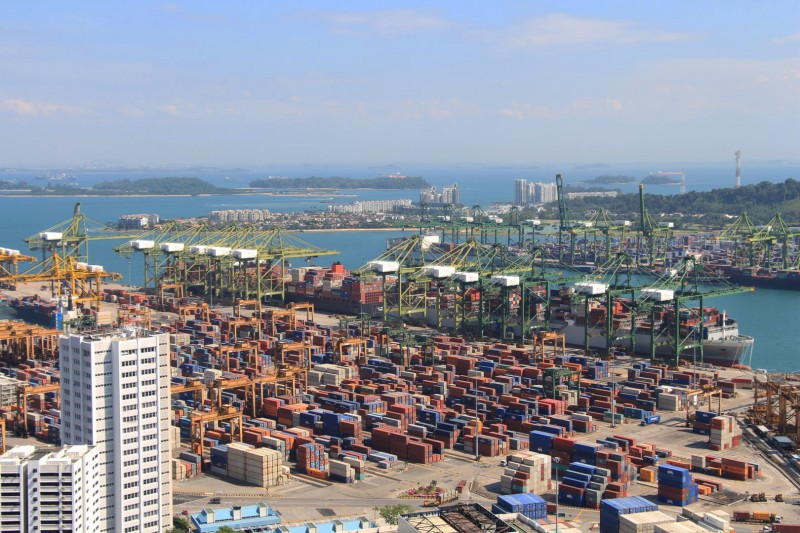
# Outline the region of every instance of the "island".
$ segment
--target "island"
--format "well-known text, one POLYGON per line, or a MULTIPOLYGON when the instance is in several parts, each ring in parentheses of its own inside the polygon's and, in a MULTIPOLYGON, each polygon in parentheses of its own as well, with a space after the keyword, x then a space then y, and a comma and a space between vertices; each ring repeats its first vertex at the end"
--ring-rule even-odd
POLYGON ((251 181, 250 186, 255 189, 365 189, 388 190, 417 190, 432 187, 427 181, 420 177, 392 176, 363 179, 336 177, 325 178, 321 177, 297 178, 273 177, 266 179, 251 181))
POLYGON ((656 185, 665 185, 680 184, 682 179, 665 175, 651 174, 641 180, 641 184, 656 185))
POLYGON ((583 181, 581 183, 597 185, 618 185, 630 183, 635 182, 636 178, 628 176, 618 176, 602 175, 591 179, 583 181))

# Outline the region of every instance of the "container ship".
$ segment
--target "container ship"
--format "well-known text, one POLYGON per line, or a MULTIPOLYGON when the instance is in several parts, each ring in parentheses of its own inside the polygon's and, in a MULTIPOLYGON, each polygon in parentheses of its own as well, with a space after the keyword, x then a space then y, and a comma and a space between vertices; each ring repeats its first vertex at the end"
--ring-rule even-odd
POLYGON ((336 262, 330 268, 322 267, 310 267, 290 268, 288 273, 292 280, 285 282, 285 301, 290 302, 313 302, 317 309, 330 312, 352 314, 366 313, 372 315, 380 311, 383 303, 382 281, 380 277, 363 277, 357 278, 349 274, 341 263, 336 262))
MULTIPOLYGON (((754 338, 740 334, 737 321, 715 307, 704 307, 702 323, 699 308, 678 310, 679 333, 683 339, 698 341, 701 334, 703 347, 703 362, 717 366, 743 368, 747 366, 744 362, 752 352, 754 338)), ((676 315, 673 305, 658 305, 653 313, 643 313, 634 319, 620 301, 612 312, 613 335, 612 346, 625 351, 630 351, 630 333, 635 321, 635 349, 637 354, 649 355, 651 347, 651 333, 656 339, 656 356, 674 357, 673 347, 676 315)), ((586 315, 582 300, 572 298, 573 289, 562 289, 551 300, 552 315, 550 328, 565 335, 567 344, 585 346, 586 315)), ((606 349, 606 307, 598 302, 591 302, 589 313, 589 347, 599 349, 606 349)), ((701 355, 693 348, 689 348, 680 355, 685 356, 701 355)))
POLYGON ((37 295, 32 296, 17 298, 11 298, 7 300, 8 305, 16 312, 19 317, 26 321, 45 326, 63 330, 65 322, 69 323, 79 318, 78 310, 72 309, 68 298, 64 297, 52 300, 42 298, 37 295))
POLYGON ((771 270, 763 268, 738 268, 734 267, 729 270, 728 279, 733 283, 740 285, 769 289, 784 290, 791 290, 800 291, 800 270, 794 269, 785 269, 771 270))

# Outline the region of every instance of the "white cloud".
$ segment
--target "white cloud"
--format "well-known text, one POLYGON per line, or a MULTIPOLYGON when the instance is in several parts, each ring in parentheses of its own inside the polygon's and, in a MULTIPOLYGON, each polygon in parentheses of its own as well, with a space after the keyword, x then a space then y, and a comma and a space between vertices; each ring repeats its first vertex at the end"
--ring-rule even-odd
POLYGON ((6 99, 2 103, 2 108, 18 115, 37 116, 48 116, 59 113, 75 114, 80 113, 79 109, 72 106, 53 103, 51 102, 39 102, 29 101, 19 98, 6 99))
POLYGON ((323 13, 318 16, 328 21, 331 25, 331 32, 338 34, 375 34, 383 36, 390 36, 429 31, 443 30, 453 27, 455 23, 434 13, 411 10, 391 10, 370 12, 360 11, 323 13))
POLYGON ((779 45, 789 44, 796 43, 800 42, 800 33, 795 33, 793 34, 787 35, 770 40, 770 44, 779 45))
POLYGON ((696 39, 700 36, 695 33, 668 31, 643 27, 634 21, 597 19, 576 17, 568 14, 552 14, 529 19, 512 26, 493 31, 482 31, 475 34, 481 38, 499 43, 508 48, 534 48, 538 47, 593 44, 629 45, 644 43, 683 41, 696 39))
POLYGON ((528 103, 515 103, 508 107, 499 109, 497 112, 500 116, 519 120, 531 118, 540 119, 547 119, 554 118, 557 114, 552 108, 545 106, 535 105, 528 103))

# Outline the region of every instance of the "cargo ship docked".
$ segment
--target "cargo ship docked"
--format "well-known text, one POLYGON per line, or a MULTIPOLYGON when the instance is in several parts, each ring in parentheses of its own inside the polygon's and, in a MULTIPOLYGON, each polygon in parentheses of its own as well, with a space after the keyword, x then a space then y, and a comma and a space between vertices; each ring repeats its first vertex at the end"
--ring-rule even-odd
POLYGON ((74 309, 70 309, 70 303, 67 298, 61 298, 54 300, 44 299, 37 296, 31 296, 19 298, 11 298, 7 300, 8 305, 16 312, 19 317, 28 322, 63 330, 65 322, 69 323, 79 318, 79 313, 74 309))
POLYGON ((792 269, 785 269, 772 270, 757 267, 753 268, 731 268, 728 278, 732 283, 760 288, 782 290, 791 290, 800 291, 800 270, 792 269))
POLYGON ((382 280, 378 277, 357 278, 349 274, 342 264, 337 262, 329 268, 321 267, 309 267, 291 268, 288 272, 291 279, 285 283, 285 301, 290 302, 312 302, 318 310, 338 313, 343 313, 356 315, 362 313, 372 315, 382 310, 383 296, 382 280))
MULTIPOLYGON (((679 332, 681 338, 698 342, 701 335, 703 348, 702 362, 723 367, 747 367, 746 361, 752 354, 754 338, 740 334, 737 321, 715 307, 705 307, 701 324, 699 308, 678 310, 679 332)), ((631 347, 630 334, 635 322, 635 352, 640 355, 649 355, 651 348, 651 334, 656 340, 656 356, 674 357, 675 312, 672 305, 659 305, 652 313, 643 313, 633 319, 632 314, 624 310, 621 303, 612 312, 613 335, 612 346, 627 352, 631 347)), ((586 332, 586 312, 582 303, 573 303, 571 289, 563 289, 552 300, 551 329, 565 335, 567 344, 584 347, 586 332)), ((589 348, 606 349, 606 310, 604 305, 593 302, 595 306, 589 308, 589 348)), ((688 348, 681 355, 690 359, 695 355, 700 363, 700 349, 688 348)))

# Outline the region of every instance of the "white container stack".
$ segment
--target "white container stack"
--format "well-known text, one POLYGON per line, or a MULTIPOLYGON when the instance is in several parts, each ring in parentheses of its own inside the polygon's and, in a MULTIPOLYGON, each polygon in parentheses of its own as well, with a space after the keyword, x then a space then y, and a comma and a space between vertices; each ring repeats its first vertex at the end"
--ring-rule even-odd
POLYGON ((507 463, 501 479, 500 494, 526 493, 543 494, 551 489, 551 456, 529 451, 519 451, 507 457, 507 463), (518 471, 530 475, 526 481, 518 476, 514 479, 518 471))
POLYGON ((688 520, 675 522, 659 524, 655 526, 655 533, 709 533, 709 529, 688 520))
POLYGON ((735 419, 730 416, 718 416, 711 420, 709 447, 714 450, 726 450, 738 445, 742 434, 741 429, 735 419))
POLYGON ((619 533, 655 533, 656 526, 662 524, 675 523, 675 518, 668 515, 660 511, 651 511, 649 512, 636 513, 621 515, 619 518, 619 533))
POLYGON ((267 487, 285 484, 288 480, 286 470, 283 466, 283 454, 279 451, 266 448, 254 448, 242 443, 232 443, 227 445, 228 451, 228 476, 234 479, 258 486, 267 487))
POLYGON ((660 411, 677 411, 682 408, 682 404, 680 396, 673 394, 665 393, 663 392, 658 395, 658 401, 657 406, 660 411))
POLYGON ((187 468, 184 462, 177 459, 172 459, 172 474, 173 479, 178 481, 182 481, 186 479, 186 472, 187 468))
POLYGON ((203 376, 203 380, 206 385, 211 385, 214 381, 222 376, 222 371, 218 369, 205 369, 203 376))
POLYGON ((717 530, 728 532, 730 528, 731 517, 729 513, 721 510, 714 510, 712 511, 703 513, 702 521, 704 525, 708 525, 717 530))
POLYGON ((328 460, 329 471, 329 477, 334 480, 346 483, 355 483, 355 472, 352 466, 348 462, 331 459, 328 460))
POLYGON ((340 385, 343 380, 355 377, 355 367, 347 367, 330 364, 317 364, 308 374, 308 381, 310 386, 336 385, 340 385))

